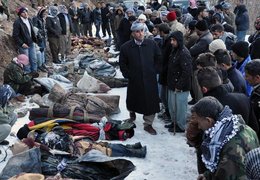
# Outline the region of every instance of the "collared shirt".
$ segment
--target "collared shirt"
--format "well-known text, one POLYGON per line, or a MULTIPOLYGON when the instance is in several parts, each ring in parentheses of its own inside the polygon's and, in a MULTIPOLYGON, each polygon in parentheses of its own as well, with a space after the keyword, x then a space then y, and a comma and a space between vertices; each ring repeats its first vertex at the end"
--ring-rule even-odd
POLYGON ((135 38, 134 40, 135 44, 138 44, 136 45, 141 46, 143 42, 143 40, 141 41, 137 41, 135 38))

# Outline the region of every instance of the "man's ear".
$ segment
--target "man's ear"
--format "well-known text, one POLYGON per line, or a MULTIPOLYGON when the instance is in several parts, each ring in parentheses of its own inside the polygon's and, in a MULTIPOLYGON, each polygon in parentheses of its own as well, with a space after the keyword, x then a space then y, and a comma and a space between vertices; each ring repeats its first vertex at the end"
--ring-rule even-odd
POLYGON ((208 89, 207 88, 203 86, 202 88, 201 86, 201 90, 203 94, 208 92, 208 89))
POLYGON ((206 117, 207 121, 211 126, 212 128, 214 126, 215 122, 215 120, 214 119, 210 117, 206 117))

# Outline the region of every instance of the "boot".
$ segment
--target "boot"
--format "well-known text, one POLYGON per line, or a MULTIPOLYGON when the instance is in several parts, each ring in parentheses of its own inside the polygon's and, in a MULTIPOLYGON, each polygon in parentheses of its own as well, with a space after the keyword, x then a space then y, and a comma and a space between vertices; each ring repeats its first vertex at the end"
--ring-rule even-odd
POLYGON ((126 144, 126 147, 129 148, 134 149, 138 149, 142 148, 142 146, 140 142, 133 144, 126 144))
POLYGON ((146 146, 142 147, 141 149, 129 149, 129 150, 131 153, 130 152, 129 157, 130 157, 145 158, 147 151, 147 149, 146 146))

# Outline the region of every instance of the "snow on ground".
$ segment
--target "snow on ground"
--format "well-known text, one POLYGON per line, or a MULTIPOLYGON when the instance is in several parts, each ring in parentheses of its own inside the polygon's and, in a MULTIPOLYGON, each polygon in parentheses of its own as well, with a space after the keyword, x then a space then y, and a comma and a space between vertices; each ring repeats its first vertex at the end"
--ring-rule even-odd
MULTIPOLYGON (((133 143, 140 142, 147 147, 147 154, 145 159, 136 158, 132 158, 122 157, 129 160, 136 166, 136 170, 129 174, 126 180, 140 180, 144 179, 151 180, 166 180, 170 179, 179 180, 193 180, 197 178, 196 161, 196 157, 194 148, 190 148, 186 143, 185 133, 178 133, 174 135, 167 130, 164 126, 164 122, 156 118, 154 122, 153 126, 156 130, 158 134, 154 136, 149 134, 143 130, 143 122, 142 115, 137 114, 135 134, 132 138, 125 141, 114 141, 111 143, 118 143, 129 144, 133 143)), ((125 101, 126 99, 126 88, 115 88, 108 92, 108 94, 115 95, 120 95, 120 105, 119 105, 121 112, 111 117, 113 119, 119 120, 123 120, 129 118, 129 115, 127 110, 125 101)), ((29 114, 28 114, 23 118, 19 118, 14 126, 13 126, 11 135, 16 133, 20 127, 29 122, 28 118, 29 114)), ((6 161, 0 163, 0 172, 1 172, 8 160, 12 155, 10 150, 7 150, 7 157, 6 161)), ((27 103, 21 104, 21 108, 30 108, 35 107, 38 105, 27 103)), ((4 150, 7 149, 7 146, 0 146, 0 150, 3 152, 0 155, 0 162, 5 156, 4 150)), ((17 140, 15 136, 10 135, 7 139, 12 144, 17 140)), ((116 77, 122 77, 122 76, 118 68, 116 77)))

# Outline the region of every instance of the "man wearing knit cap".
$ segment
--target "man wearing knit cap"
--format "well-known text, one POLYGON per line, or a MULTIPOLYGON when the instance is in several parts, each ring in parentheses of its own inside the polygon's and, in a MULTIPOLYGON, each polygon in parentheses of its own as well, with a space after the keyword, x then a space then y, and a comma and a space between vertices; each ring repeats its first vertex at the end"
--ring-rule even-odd
POLYGON ((136 112, 142 114, 143 114, 144 124, 144 130, 153 135, 157 134, 156 130, 152 126, 155 115, 160 110, 159 105, 158 88, 156 76, 159 70, 161 58, 161 52, 155 41, 148 39, 144 39, 144 24, 136 21, 131 25, 131 28, 133 39, 128 41, 124 44, 121 47, 119 59, 120 69, 122 73, 125 78, 129 79, 127 90, 127 97, 126 102, 127 108, 130 112, 130 121, 134 121, 136 118, 136 112))
POLYGON ((207 20, 200 20, 196 22, 195 29, 199 38, 195 44, 189 49, 190 53, 193 58, 193 69, 192 84, 192 88, 191 95, 193 99, 188 103, 191 104, 192 104, 199 100, 200 96, 199 89, 198 91, 198 86, 196 80, 197 69, 196 68, 195 61, 199 55, 200 54, 208 51, 209 49, 209 44, 213 41, 213 37, 209 30, 208 29, 208 25, 206 21, 207 20))
POLYGON ((20 54, 9 63, 5 70, 3 75, 4 77, 4 84, 8 84, 13 88, 16 93, 27 95, 32 85, 32 78, 35 78, 39 76, 39 74, 38 73, 34 73, 26 74, 24 72, 23 67, 28 65, 29 64, 29 60, 27 56, 24 54, 20 54))
POLYGON ((184 34, 182 35, 186 34, 186 30, 183 24, 179 23, 177 20, 176 12, 174 11, 172 11, 168 13, 166 17, 169 23, 170 29, 171 27, 171 32, 178 31, 180 31, 184 34))
POLYGON ((209 51, 214 54, 217 50, 222 49, 222 50, 226 50, 226 47, 224 42, 220 39, 216 39, 212 41, 209 45, 209 51))
POLYGON ((231 4, 227 2, 223 2, 225 3, 222 3, 222 5, 224 16, 224 21, 228 23, 229 25, 234 26, 235 19, 235 15, 231 10, 231 4))
MULTIPOLYGON (((232 47, 231 55, 234 61, 235 59, 236 63, 236 67, 242 74, 244 78, 245 76, 245 67, 251 60, 251 58, 249 54, 249 44, 247 42, 243 41, 238 41, 240 42, 236 42, 232 47)), ((252 86, 247 82, 247 95, 250 96, 252 90, 252 86)))
POLYGON ((18 48, 20 54, 26 54, 29 58, 29 65, 25 67, 25 71, 28 73, 37 71, 37 62, 34 44, 37 41, 35 32, 34 32, 32 23, 28 16, 28 11, 25 7, 21 7, 17 9, 17 13, 19 17, 16 19, 13 25, 13 35, 12 35, 15 41, 18 48))

